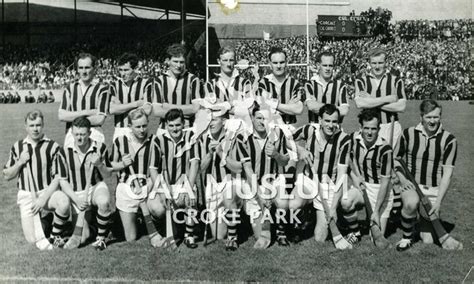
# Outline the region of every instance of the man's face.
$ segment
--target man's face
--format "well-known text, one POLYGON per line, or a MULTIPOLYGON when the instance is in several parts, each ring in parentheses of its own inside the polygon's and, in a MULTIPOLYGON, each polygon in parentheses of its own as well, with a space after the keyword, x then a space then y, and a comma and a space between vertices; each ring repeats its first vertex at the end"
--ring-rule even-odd
POLYGON ((441 121, 441 109, 439 108, 435 108, 434 110, 424 115, 422 115, 421 120, 423 126, 426 132, 431 133, 435 133, 438 129, 440 125, 441 121))
POLYGON ((95 70, 93 66, 92 65, 92 59, 88 57, 81 59, 78 60, 77 65, 77 71, 79 75, 79 79, 85 83, 90 83, 93 79, 95 74, 95 70))
POLYGON ((320 121, 321 129, 322 129, 324 134, 330 136, 332 136, 338 129, 339 117, 337 112, 334 112, 334 113, 330 115, 324 112, 320 121))
POLYGON ((79 127, 73 126, 72 129, 72 134, 74 138, 75 145, 78 147, 83 147, 81 146, 87 145, 90 135, 90 129, 89 129, 85 127, 79 127))
POLYGON ((220 116, 216 117, 218 116, 214 117, 213 117, 210 123, 209 130, 210 128, 210 133, 213 135, 219 135, 221 132, 223 128, 225 121, 226 120, 222 117, 220 116))
POLYGON ((266 121, 264 115, 260 112, 257 111, 253 117, 252 118, 253 126, 255 131, 258 132, 265 132, 266 130, 266 121))
POLYGON ((124 82, 128 83, 134 79, 136 75, 135 71, 131 66, 129 62, 126 63, 118 67, 119 71, 121 77, 124 82))
POLYGON ((283 53, 275 53, 271 55, 270 62, 270 66, 274 75, 278 77, 284 76, 286 72, 286 68, 287 64, 285 56, 283 53))
POLYGON ((233 70, 234 72, 235 62, 235 53, 233 52, 227 52, 225 53, 220 55, 218 61, 218 62, 220 65, 221 72, 225 73, 226 74, 232 74, 233 70))
POLYGON ((32 140, 36 141, 42 138, 43 134, 43 122, 41 118, 37 116, 37 118, 33 120, 27 119, 25 125, 26 130, 28 135, 32 140))
POLYGON ((181 118, 177 118, 177 119, 170 121, 169 120, 166 124, 166 127, 171 137, 176 140, 179 140, 183 134, 184 122, 181 118))
POLYGON ((168 61, 170 73, 171 71, 175 76, 179 76, 180 75, 184 72, 185 68, 185 59, 182 55, 178 57, 171 57, 168 61))
POLYGON ((367 144, 372 145, 377 140, 379 131, 379 123, 377 118, 373 118, 372 120, 368 121, 362 121, 361 130, 362 137, 366 145, 367 144))
POLYGON ((146 137, 148 133, 148 121, 146 117, 144 116, 137 119, 133 120, 130 126, 132 132, 135 137, 140 140, 146 138, 146 137))
POLYGON ((386 71, 385 56, 386 55, 382 54, 381 55, 370 57, 370 61, 369 63, 371 67, 371 71, 374 76, 379 77, 383 76, 384 75, 386 71))
POLYGON ((333 74, 334 64, 334 57, 330 56, 323 56, 322 55, 319 69, 319 73, 321 77, 327 81, 331 79, 333 74))

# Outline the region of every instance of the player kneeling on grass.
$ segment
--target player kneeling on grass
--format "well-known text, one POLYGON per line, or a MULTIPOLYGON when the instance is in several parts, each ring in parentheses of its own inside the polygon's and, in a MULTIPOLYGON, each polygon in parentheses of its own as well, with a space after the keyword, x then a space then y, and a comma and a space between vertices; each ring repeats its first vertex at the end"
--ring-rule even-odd
POLYGON ((112 154, 110 158, 114 171, 118 171, 118 175, 119 183, 116 190, 116 206, 119 211, 124 230, 126 241, 134 241, 137 237, 137 228, 136 223, 138 208, 140 207, 144 216, 147 227, 150 240, 153 246, 157 246, 162 237, 157 233, 150 216, 157 218, 160 213, 159 208, 160 202, 155 193, 150 192, 154 181, 158 174, 158 170, 161 160, 158 154, 158 150, 157 146, 154 142, 154 135, 148 135, 148 117, 143 109, 139 108, 130 112, 127 117, 129 128, 125 135, 119 136, 114 140, 112 154))
POLYGON ((72 125, 72 134, 74 138, 74 143, 64 148, 69 174, 69 180, 60 180, 61 188, 69 197, 72 201, 73 205, 73 221, 76 225, 76 230, 64 247, 69 249, 78 247, 90 237, 90 230, 89 226, 90 220, 84 219, 84 213, 89 210, 91 205, 97 208, 97 234, 96 241, 91 245, 102 251, 106 248, 106 237, 108 233, 108 227, 111 215, 113 210, 111 202, 111 196, 108 188, 103 178, 110 176, 112 169, 105 144, 90 139, 91 131, 91 124, 87 117, 80 117, 73 120, 72 125))
POLYGON ((67 178, 67 173, 65 169, 64 162, 60 146, 55 142, 45 136, 43 132, 44 122, 43 114, 39 110, 35 110, 28 113, 25 118, 25 128, 27 133, 27 137, 15 143, 10 150, 9 159, 3 171, 4 177, 8 180, 18 177, 18 188, 17 203, 20 207, 21 223, 26 240, 30 243, 35 243, 41 249, 50 249, 53 247, 61 247, 65 244, 61 236, 65 224, 68 219, 69 215, 70 202, 66 195, 58 190, 59 179, 67 178), (51 234, 51 238, 53 246, 45 239, 43 230, 41 225, 40 216, 44 211, 54 211, 53 226, 51 234))
MULTIPOLYGON (((341 236, 335 224, 337 217, 336 210, 343 192, 340 188, 347 185, 347 172, 350 148, 350 137, 339 128, 340 115, 338 109, 335 105, 327 104, 319 109, 319 120, 320 124, 309 124, 301 127, 294 134, 295 141, 303 140, 306 146, 302 147, 298 146, 298 155, 299 159, 304 165, 303 173, 298 175, 296 189, 301 189, 294 191, 295 198, 290 201, 289 208, 295 210, 302 207, 311 202, 316 210, 316 223, 314 235, 317 242, 323 242, 327 239, 328 233, 328 228, 330 228, 335 247, 339 249, 344 249, 353 247, 341 236), (308 198, 314 195, 316 188, 317 192, 316 198, 308 198), (316 182, 316 186, 311 185, 316 182)), ((295 235, 300 233, 297 229, 295 235)))
MULTIPOLYGON (((197 245, 195 242, 194 229, 196 221, 196 205, 197 195, 195 183, 199 168, 199 151, 197 142, 192 143, 193 132, 189 130, 184 130, 185 118, 183 111, 179 109, 171 109, 164 116, 165 125, 166 129, 158 129, 155 142, 160 152, 159 154, 162 160, 162 169, 160 178, 162 179, 162 186, 155 182, 160 193, 157 197, 160 203, 157 203, 156 212, 159 217, 165 216, 166 211, 171 209, 183 211, 186 215, 185 220, 174 220, 179 222, 184 221, 186 225, 186 229, 184 237, 184 244, 189 248, 195 249, 197 245)), ((161 246, 166 246, 170 244, 167 240, 161 246)), ((167 232, 167 236, 173 236, 172 232, 167 232)), ((172 226, 167 226, 167 230, 172 228, 172 226)), ((172 214, 177 217, 177 214, 172 214)))
MULTIPOLYGON (((453 135, 444 129, 441 123, 442 106, 433 100, 424 100, 420 106, 421 121, 418 125, 404 130, 395 153, 399 160, 395 160, 395 168, 403 189, 401 196, 403 205, 401 213, 401 224, 403 231, 403 238, 397 245, 397 251, 403 251, 408 249, 412 246, 413 238, 413 230, 421 198, 423 207, 419 209, 421 213, 427 208, 432 208, 420 219, 420 237, 424 243, 433 243, 433 231, 429 222, 439 218, 441 204, 449 188, 457 154, 457 140, 453 135), (401 161, 406 166, 408 173, 401 171, 401 161), (419 190, 414 187, 418 184, 419 190)), ((462 244, 447 234, 439 235, 439 229, 434 228, 439 241, 443 248, 451 250, 462 249, 462 244)))
POLYGON ((343 215, 349 226, 350 232, 348 240, 353 243, 357 242, 361 236, 359 229, 356 208, 362 205, 369 206, 373 216, 368 216, 371 223, 378 226, 382 234, 385 232, 387 222, 393 202, 393 195, 388 189, 390 180, 393 161, 393 152, 389 144, 379 135, 380 125, 380 112, 375 109, 365 109, 358 115, 361 129, 351 135, 352 139, 352 148, 351 155, 353 163, 351 163, 351 176, 353 183, 347 194, 347 198, 341 200, 341 206, 343 210, 343 215), (363 191, 366 192, 370 204, 366 204, 363 191))

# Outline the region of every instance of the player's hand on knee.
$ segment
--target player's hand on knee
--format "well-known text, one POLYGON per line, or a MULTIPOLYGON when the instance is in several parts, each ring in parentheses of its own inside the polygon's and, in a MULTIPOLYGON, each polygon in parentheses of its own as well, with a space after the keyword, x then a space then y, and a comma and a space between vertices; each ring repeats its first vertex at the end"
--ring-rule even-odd
POLYGON ((78 198, 77 202, 76 203, 75 201, 76 205, 80 211, 83 211, 87 209, 89 205, 87 198, 87 196, 83 196, 85 197, 78 198))
POLYGON ((416 190, 416 189, 412 182, 405 178, 406 179, 400 179, 401 186, 402 190, 402 192, 412 190, 416 190))
POLYGON ((441 205, 440 202, 436 201, 433 205, 432 203, 432 207, 429 213, 430 216, 434 214, 437 216, 439 216, 440 206, 441 205))
POLYGON ((43 209, 46 204, 47 200, 41 197, 38 197, 35 202, 34 202, 32 207, 32 211, 34 215, 38 213, 43 209))
POLYGON ((309 151, 305 149, 301 149, 300 156, 300 160, 304 160, 307 165, 312 165, 313 161, 313 154, 309 151))

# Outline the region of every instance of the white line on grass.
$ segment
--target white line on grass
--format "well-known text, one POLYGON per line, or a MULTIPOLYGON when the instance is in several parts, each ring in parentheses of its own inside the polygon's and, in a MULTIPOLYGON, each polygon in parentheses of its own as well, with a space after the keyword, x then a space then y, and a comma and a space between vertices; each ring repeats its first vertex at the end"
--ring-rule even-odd
POLYGON ((46 282, 76 282, 83 283, 94 282, 105 283, 103 282, 112 283, 147 283, 151 282, 155 283, 160 282, 158 283, 164 282, 168 283, 170 282, 187 283, 192 281, 190 280, 162 280, 160 279, 147 281, 139 279, 127 278, 74 278, 40 277, 35 278, 35 277, 8 276, 0 275, 0 282, 15 281, 23 281, 46 282))
POLYGON ((464 279, 463 278, 462 284, 464 284, 466 280, 470 274, 474 267, 474 266, 471 266, 471 267, 464 279))

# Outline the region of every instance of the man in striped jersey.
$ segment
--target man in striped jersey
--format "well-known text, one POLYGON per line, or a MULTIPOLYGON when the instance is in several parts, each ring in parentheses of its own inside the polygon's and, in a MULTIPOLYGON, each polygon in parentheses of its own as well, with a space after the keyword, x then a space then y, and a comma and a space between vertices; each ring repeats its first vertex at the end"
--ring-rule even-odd
POLYGON ((309 123, 318 122, 318 117, 319 109, 326 104, 332 104, 338 107, 341 117, 340 123, 342 123, 343 118, 348 114, 349 106, 347 99, 347 94, 346 87, 341 80, 337 80, 333 78, 333 73, 335 62, 335 55, 327 51, 323 51, 317 58, 318 74, 315 78, 315 80, 311 80, 305 84, 306 99, 305 102, 308 108, 309 123))
POLYGON ((258 95, 269 95, 269 97, 275 100, 276 104, 275 109, 280 112, 283 120, 285 124, 292 124, 296 123, 296 115, 300 115, 303 110, 303 104, 301 101, 301 86, 297 79, 290 77, 287 71, 287 56, 285 51, 278 47, 271 47, 269 54, 269 60, 272 73, 261 79, 258 86, 258 95))
POLYGON ((395 76, 388 72, 386 60, 387 54, 384 50, 378 48, 371 51, 369 55, 369 63, 371 70, 369 73, 356 79, 355 87, 356 91, 354 100, 356 104, 357 108, 379 108, 381 111, 381 121, 379 135, 387 141, 393 147, 398 140, 401 134, 401 126, 398 121, 398 113, 404 112, 406 107, 406 99, 403 82, 400 78, 395 76))
MULTIPOLYGON (((441 119, 442 107, 435 100, 424 100, 420 106, 420 112, 421 122, 416 126, 405 129, 400 139, 399 143, 395 152, 398 157, 404 159, 410 172, 414 177, 424 195, 429 198, 432 205, 432 209, 429 214, 435 214, 439 215, 442 201, 445 197, 450 185, 457 154, 457 140, 453 135, 444 129, 441 123, 441 119)), ((413 240, 413 228, 416 221, 418 207, 420 199, 416 192, 413 184, 401 173, 397 171, 403 190, 401 195, 403 203, 401 215, 401 223, 403 231, 403 237, 397 246, 397 250, 403 251, 411 247, 413 240)), ((424 243, 433 243, 433 239, 427 221, 421 218, 420 234, 421 238, 424 243)), ((399 163, 395 160, 395 167, 399 163)), ((439 240, 442 244, 444 240, 439 240)))
MULTIPOLYGON (((148 135, 148 117, 142 108, 138 108, 128 112, 127 118, 130 131, 126 134, 118 137, 114 140, 112 153, 110 158, 114 171, 118 171, 119 182, 125 183, 131 175, 131 166, 133 169, 133 173, 138 176, 142 176, 147 182, 148 189, 150 189, 157 177, 161 162, 157 146, 154 142, 154 135, 148 135)), ((151 193, 145 196, 145 200, 137 198, 128 193, 121 187, 117 187, 116 194, 116 206, 119 211, 123 226, 126 240, 129 241, 134 241, 137 237, 136 216, 141 202, 146 202, 151 215, 156 218, 163 215, 163 211, 160 211, 160 202, 156 195, 151 193)), ((158 233, 156 242, 162 237, 158 233)))
MULTIPOLYGON (((340 190, 346 179, 350 149, 350 137, 339 128, 339 110, 335 105, 329 104, 325 104, 319 111, 319 120, 320 124, 307 124, 298 129, 294 134, 295 141, 301 140, 305 143, 304 147, 298 145, 298 157, 301 162, 298 166, 298 170, 303 165, 303 173, 298 174, 297 183, 296 187, 301 189, 294 192, 295 198, 290 201, 289 208, 295 210, 302 207, 311 202, 316 210, 316 225, 314 233, 316 241, 323 242, 326 240, 328 233, 328 220, 332 219, 336 220, 337 216, 336 210, 344 190, 340 190), (306 197, 315 196, 315 187, 311 186, 312 182, 306 179, 315 180, 316 176, 319 183, 319 191, 316 198, 310 199, 306 197), (321 202, 321 198, 327 199, 330 212, 328 217, 321 202)), ((297 227, 296 235, 301 234, 297 227)))
POLYGON ((393 152, 388 142, 379 136, 380 124, 380 114, 378 110, 374 109, 364 109, 358 116, 361 129, 351 135, 352 141, 351 157, 355 168, 351 172, 351 176, 353 183, 347 194, 347 198, 341 200, 341 206, 344 212, 344 217, 349 225, 350 233, 346 238, 353 244, 359 241, 361 237, 358 224, 356 207, 363 205, 372 207, 374 213, 369 219, 380 226, 382 233, 384 233, 386 228, 387 222, 393 202, 393 197, 391 193, 388 189, 390 180, 393 161, 393 152), (369 198, 370 204, 364 204, 364 200, 362 192, 364 186, 369 198))
MULTIPOLYGON (((354 100, 356 104, 357 108, 378 108, 381 112, 381 121, 379 135, 387 141, 392 148, 395 148, 397 141, 398 141, 402 131, 401 125, 398 121, 398 113, 404 112, 406 107, 406 98, 402 79, 388 72, 386 63, 387 53, 383 49, 375 48, 369 54, 369 64, 371 68, 370 73, 356 79, 355 86, 355 96, 354 100)), ((393 213, 398 215, 401 205, 400 193, 397 185, 393 187, 394 197, 393 213)), ((391 178, 394 183, 398 183, 394 173, 391 178)))
MULTIPOLYGON (((256 198, 247 200, 246 204, 246 212, 250 216, 253 223, 254 233, 257 238, 254 248, 264 248, 261 244, 265 243, 265 239, 270 239, 270 230, 269 226, 264 219, 268 219, 268 215, 273 204, 281 212, 288 212, 289 201, 284 195, 282 191, 282 186, 287 183, 283 175, 290 159, 288 152, 288 147, 286 137, 279 128, 269 129, 268 123, 269 123, 270 114, 268 110, 262 110, 257 103, 252 110, 252 119, 254 131, 246 141, 241 142, 243 146, 242 155, 250 157, 250 159, 244 159, 242 162, 247 181, 250 183, 255 173, 257 180, 258 188, 256 198), (276 193, 272 199, 270 193, 276 193)), ((285 220, 274 218, 277 224, 276 233, 277 237, 276 240, 279 246, 289 246, 286 231, 285 221, 288 221, 287 215, 285 220)))
POLYGON ((234 49, 229 46, 223 46, 218 53, 218 62, 220 66, 220 73, 215 75, 217 76, 205 84, 205 91, 206 97, 210 98, 215 96, 217 102, 221 102, 226 101, 231 103, 233 105, 234 100, 241 100, 252 91, 252 85, 250 81, 240 76, 238 72, 235 68, 235 61, 236 55, 234 49))
POLYGON ((185 118, 185 127, 192 126, 195 114, 199 108, 199 104, 193 104, 192 101, 201 97, 201 85, 198 77, 188 72, 186 68, 185 58, 187 53, 185 47, 180 44, 173 44, 166 49, 166 63, 168 66, 168 71, 158 77, 154 85, 154 97, 153 111, 156 116, 163 118, 170 109, 178 108, 183 111, 185 118))
POLYGON ((87 117, 93 127, 91 130, 91 138, 99 142, 104 142, 105 138, 101 129, 106 117, 108 104, 108 89, 106 86, 94 81, 97 61, 95 57, 87 53, 80 53, 76 60, 76 66, 79 79, 70 84, 64 91, 58 114, 59 121, 66 122, 66 134, 64 146, 70 146, 74 144, 74 138, 71 132, 72 121, 79 117, 87 117))
POLYGON ((69 217, 70 202, 66 195, 61 191, 57 191, 60 179, 67 179, 67 172, 64 163, 64 158, 61 154, 60 147, 57 143, 46 137, 43 132, 44 122, 43 114, 39 110, 35 110, 28 113, 25 118, 25 128, 27 133, 27 137, 15 143, 10 150, 9 159, 4 167, 3 173, 6 180, 10 180, 18 176, 17 185, 19 189, 17 197, 17 203, 20 208, 21 222, 25 238, 30 243, 34 243, 39 240, 35 239, 33 216, 43 210, 50 211, 54 211, 53 225, 51 236, 54 247, 62 247, 65 242, 61 236, 65 224, 69 217), (35 191, 37 196, 36 200, 32 200, 31 191, 35 191))
MULTIPOLYGON (((89 210, 90 204, 97 208, 97 213, 96 217, 98 230, 96 240, 92 245, 98 250, 104 250, 106 247, 105 239, 108 233, 108 225, 113 210, 109 190, 103 179, 110 176, 112 169, 105 144, 91 139, 91 122, 85 117, 79 117, 73 120, 71 129, 74 140, 73 145, 65 146, 64 150, 68 167, 69 175, 69 181, 61 180, 60 183, 62 190, 68 195, 72 202, 74 212, 73 221, 76 222, 79 211, 89 210), (92 173, 90 177, 88 173, 92 173), (90 186, 90 189, 85 187, 90 186)), ((69 248, 76 248, 90 236, 89 226, 88 225, 90 220, 85 220, 82 238, 73 235, 65 246, 69 248)))
POLYGON ((184 130, 185 120, 185 115, 181 109, 170 109, 164 117, 166 129, 158 129, 156 135, 155 142, 159 149, 162 162, 162 175, 170 187, 171 195, 159 194, 158 198, 160 201, 157 208, 160 216, 164 216, 165 210, 169 206, 185 209, 186 219, 185 221, 186 227, 184 242, 187 247, 193 249, 197 247, 194 234, 195 220, 195 215, 197 195, 197 190, 195 186, 198 172, 200 159, 199 155, 198 142, 192 143, 191 139, 193 132, 189 130, 184 130))
MULTIPOLYGON (((236 175, 242 171, 242 166, 239 160, 249 158, 239 156, 237 143, 231 142, 228 150, 228 154, 224 153, 224 145, 226 142, 226 131, 224 126, 229 116, 227 109, 217 110, 212 112, 212 119, 209 126, 209 130, 202 137, 200 142, 201 160, 201 171, 204 175, 205 193, 208 210, 216 212, 218 216, 222 216, 225 211, 225 219, 222 223, 220 218, 212 222, 218 222, 218 239, 223 239, 227 231, 226 250, 234 251, 238 248, 237 231, 237 225, 240 224, 240 200, 236 193, 236 185, 241 181, 236 179, 236 175), (225 157, 225 163, 222 161, 225 157)), ((215 226, 211 225, 214 235, 216 234, 215 230, 215 226)))
POLYGON ((139 61, 137 55, 132 53, 123 53, 118 60, 118 67, 121 78, 113 82, 110 89, 110 114, 114 115, 114 120, 115 128, 113 140, 114 140, 120 136, 125 135, 129 132, 127 115, 130 111, 141 107, 147 115, 150 115, 152 108, 151 104, 152 100, 153 84, 153 80, 143 78, 136 73, 136 69, 139 61))

